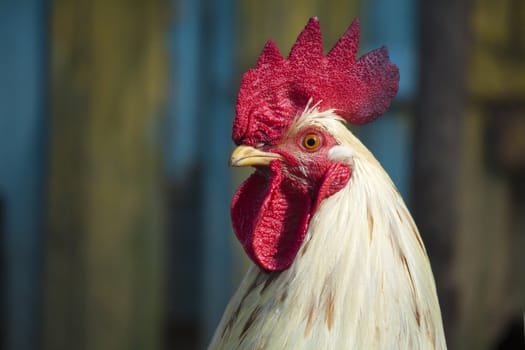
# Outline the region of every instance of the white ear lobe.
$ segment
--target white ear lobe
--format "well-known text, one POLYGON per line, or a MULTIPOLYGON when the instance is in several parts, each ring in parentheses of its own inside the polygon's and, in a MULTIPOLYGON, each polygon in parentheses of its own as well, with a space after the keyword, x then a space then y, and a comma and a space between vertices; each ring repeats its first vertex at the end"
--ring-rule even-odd
POLYGON ((328 159, 335 161, 339 161, 347 163, 353 167, 354 163, 354 153, 353 149, 347 146, 338 145, 333 147, 328 151, 328 159))

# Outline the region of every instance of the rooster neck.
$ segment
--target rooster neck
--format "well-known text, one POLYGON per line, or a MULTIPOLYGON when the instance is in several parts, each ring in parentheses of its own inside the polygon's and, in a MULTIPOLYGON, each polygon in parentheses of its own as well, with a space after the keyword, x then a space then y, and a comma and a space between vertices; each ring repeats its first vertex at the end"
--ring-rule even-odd
POLYGON ((284 272, 267 274, 252 266, 228 307, 210 347, 222 349, 239 348, 299 349, 380 348, 388 347, 441 349, 446 347, 443 332, 439 306, 432 274, 426 252, 416 227, 403 201, 388 176, 366 148, 350 133, 342 131, 341 144, 354 150, 352 178, 342 190, 323 201, 310 221, 307 236, 293 264, 284 272))

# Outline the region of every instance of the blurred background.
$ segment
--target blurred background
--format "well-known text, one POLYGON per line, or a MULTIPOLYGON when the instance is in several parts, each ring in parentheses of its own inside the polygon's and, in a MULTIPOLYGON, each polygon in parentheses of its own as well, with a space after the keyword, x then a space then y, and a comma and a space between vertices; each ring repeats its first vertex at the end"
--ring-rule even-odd
POLYGON ((232 235, 228 208, 233 191, 250 171, 226 167, 233 146, 230 137, 236 95, 242 72, 253 66, 266 40, 272 37, 285 55, 311 15, 320 17, 326 50, 332 46, 355 16, 362 19, 361 53, 386 44, 401 73, 400 90, 389 113, 373 124, 353 129, 384 165, 410 206, 426 243, 437 281, 450 349, 522 349, 525 288, 525 2, 521 0, 458 0, 454 1, 380 0, 266 0, 0 0, 0 343, 3 349, 205 349, 227 302, 249 264, 232 235))

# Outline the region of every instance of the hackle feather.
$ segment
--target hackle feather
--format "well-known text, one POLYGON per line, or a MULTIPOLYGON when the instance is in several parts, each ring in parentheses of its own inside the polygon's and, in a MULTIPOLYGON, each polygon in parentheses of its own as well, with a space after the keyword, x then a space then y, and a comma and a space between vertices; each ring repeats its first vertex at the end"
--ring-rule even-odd
POLYGON ((341 122, 341 118, 331 110, 321 112, 314 106, 294 121, 291 128, 301 128, 313 124, 330 132, 340 144, 331 149, 330 156, 333 160, 347 162, 352 169, 352 178, 341 191, 324 200, 310 221, 306 238, 292 266, 283 272, 266 273, 252 265, 234 297, 229 304, 210 345, 210 349, 446 349, 440 310, 433 276, 426 251, 416 226, 399 193, 379 163, 370 152, 341 122))

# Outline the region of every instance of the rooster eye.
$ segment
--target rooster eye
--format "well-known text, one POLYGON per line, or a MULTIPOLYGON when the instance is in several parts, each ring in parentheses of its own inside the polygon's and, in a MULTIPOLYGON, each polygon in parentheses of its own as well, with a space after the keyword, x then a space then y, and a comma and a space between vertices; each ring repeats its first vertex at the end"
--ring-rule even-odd
POLYGON ((316 150, 320 145, 320 137, 316 134, 311 133, 305 135, 302 142, 303 145, 307 150, 312 151, 316 150))

